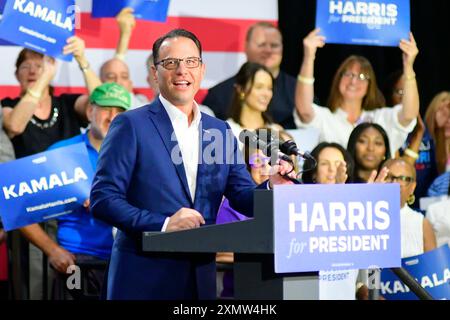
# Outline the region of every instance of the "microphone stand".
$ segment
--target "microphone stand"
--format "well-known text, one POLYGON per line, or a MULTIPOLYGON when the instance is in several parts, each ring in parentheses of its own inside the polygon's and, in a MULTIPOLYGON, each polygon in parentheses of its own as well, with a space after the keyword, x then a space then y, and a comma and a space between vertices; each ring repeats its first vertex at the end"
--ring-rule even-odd
POLYGON ((417 281, 406 269, 399 267, 397 268, 390 268, 390 269, 403 283, 407 285, 414 294, 421 300, 434 300, 434 299, 417 281))
MULTIPOLYGON (((396 268, 389 268, 404 284, 408 286, 411 291, 421 300, 435 300, 417 281, 407 270, 401 267, 396 268)), ((380 279, 381 274, 380 269, 368 269, 368 300, 379 300, 380 295, 379 290, 380 279)))

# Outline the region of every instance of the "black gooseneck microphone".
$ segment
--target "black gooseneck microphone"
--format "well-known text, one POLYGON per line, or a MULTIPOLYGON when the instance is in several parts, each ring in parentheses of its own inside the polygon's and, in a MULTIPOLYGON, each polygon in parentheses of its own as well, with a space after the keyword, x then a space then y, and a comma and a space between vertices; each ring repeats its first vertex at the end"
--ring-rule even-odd
POLYGON ((313 160, 315 161, 314 157, 309 153, 305 151, 306 152, 301 152, 294 141, 290 140, 286 141, 280 145, 280 151, 285 154, 288 155, 294 155, 299 156, 306 160, 313 160))
POLYGON ((262 150, 263 153, 269 157, 272 157, 272 155, 276 154, 277 158, 288 162, 292 163, 292 159, 288 156, 282 152, 281 153, 279 148, 278 143, 271 142, 267 143, 263 140, 259 138, 257 134, 249 130, 243 129, 238 137, 240 141, 245 144, 247 138, 251 140, 248 142, 256 148, 262 150))
MULTIPOLYGON (((292 167, 291 171, 294 170, 294 165, 292 159, 288 156, 280 151, 279 146, 279 142, 276 140, 270 141, 272 142, 267 143, 263 140, 255 133, 249 130, 244 129, 239 136, 240 141, 245 144, 247 139, 249 139, 249 143, 255 147, 256 149, 260 149, 263 153, 269 157, 276 155, 277 158, 285 161, 290 163, 292 167)), ((283 175, 283 177, 291 181, 295 184, 301 184, 298 180, 287 175, 283 175)))

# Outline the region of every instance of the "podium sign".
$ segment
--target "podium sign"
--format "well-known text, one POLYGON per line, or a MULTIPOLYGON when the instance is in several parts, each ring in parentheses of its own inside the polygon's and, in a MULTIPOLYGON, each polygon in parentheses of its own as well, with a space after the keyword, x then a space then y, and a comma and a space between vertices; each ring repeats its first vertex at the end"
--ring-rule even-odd
POLYGON ((274 186, 274 249, 275 273, 302 272, 343 269, 367 269, 375 267, 397 267, 401 266, 400 229, 400 190, 398 184, 347 184, 343 185, 300 185, 274 186))

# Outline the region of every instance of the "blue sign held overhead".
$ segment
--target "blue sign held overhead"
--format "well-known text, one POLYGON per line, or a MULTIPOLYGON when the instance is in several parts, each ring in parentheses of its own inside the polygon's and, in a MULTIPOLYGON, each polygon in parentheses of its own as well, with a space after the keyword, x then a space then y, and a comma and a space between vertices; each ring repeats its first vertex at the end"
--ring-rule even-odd
POLYGON ((104 17, 115 17, 124 7, 129 7, 134 9, 134 16, 139 19, 162 22, 166 22, 169 3, 169 0, 123 0, 101 1, 97 1, 93 0, 92 16, 97 18, 104 17))
MULTIPOLYGON (((434 299, 443 300, 450 300, 450 247, 446 244, 432 251, 416 256, 402 259, 402 267, 412 275, 419 283, 434 299)), ((381 295, 388 300, 418 300, 418 298, 392 271, 387 269, 382 271, 381 276, 381 295)))
POLYGON ((63 55, 63 48, 66 44, 66 39, 74 35, 75 17, 76 12, 75 7, 74 0, 7 0, 0 25, 0 38, 8 41, 17 45, 26 47, 32 50, 66 61, 72 61, 73 55, 63 55))
POLYGON ((59 216, 71 213, 82 206, 85 200, 89 198, 90 189, 94 174, 85 143, 80 143, 73 145, 40 153, 13 161, 0 164, 0 213, 4 226, 7 231, 31 224, 53 219, 59 216))
POLYGON ((274 186, 274 230, 275 272, 279 273, 294 272, 303 272, 325 270, 366 269, 373 267, 397 267, 401 265, 400 238, 400 192, 398 184, 354 184, 322 185, 274 186))
POLYGON ((320 34, 326 37, 326 43, 385 46, 398 46, 401 39, 409 39, 410 23, 410 4, 409 0, 317 0, 316 19, 316 27, 321 29, 320 34))

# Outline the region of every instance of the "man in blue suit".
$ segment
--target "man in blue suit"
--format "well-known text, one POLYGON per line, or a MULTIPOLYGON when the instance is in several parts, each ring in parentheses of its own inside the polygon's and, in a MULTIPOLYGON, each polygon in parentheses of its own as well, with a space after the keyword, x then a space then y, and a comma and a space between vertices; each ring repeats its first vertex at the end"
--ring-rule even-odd
MULTIPOLYGON (((195 228, 205 224, 214 224, 217 212, 224 194, 234 209, 252 216, 254 184, 247 171, 230 128, 225 122, 201 113, 194 99, 206 70, 201 58, 201 44, 194 34, 182 29, 176 29, 158 39, 153 45, 154 63, 152 67, 153 75, 159 86, 160 96, 151 104, 119 115, 112 123, 101 150, 91 193, 91 209, 94 216, 118 228, 111 256, 107 288, 107 299, 215 299, 215 254, 150 254, 142 252, 142 231, 162 231, 167 232, 195 228)), ((283 166, 275 166, 275 174, 271 176, 269 184, 291 183, 282 177, 290 169, 283 166)), ((269 188, 266 181, 260 188, 269 188)))

